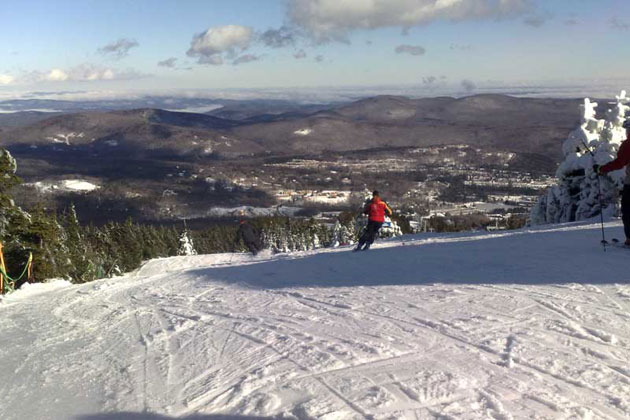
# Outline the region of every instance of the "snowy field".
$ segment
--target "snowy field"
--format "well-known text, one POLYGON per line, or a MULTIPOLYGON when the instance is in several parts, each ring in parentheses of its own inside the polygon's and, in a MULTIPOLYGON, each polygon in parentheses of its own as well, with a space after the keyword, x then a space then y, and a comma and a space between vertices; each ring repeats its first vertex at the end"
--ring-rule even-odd
MULTIPOLYGON (((0 301, 0 419, 152 420, 178 418, 217 420, 263 418, 317 419, 617 419, 630 417, 630 249, 609 248, 605 253, 599 244, 599 226, 586 224, 493 234, 420 235, 378 242, 370 252, 350 253, 348 247, 300 253, 257 256, 223 254, 153 260, 128 276, 76 286, 61 282, 28 287, 0 301)), ((608 237, 622 235, 618 221, 607 224, 608 237)))

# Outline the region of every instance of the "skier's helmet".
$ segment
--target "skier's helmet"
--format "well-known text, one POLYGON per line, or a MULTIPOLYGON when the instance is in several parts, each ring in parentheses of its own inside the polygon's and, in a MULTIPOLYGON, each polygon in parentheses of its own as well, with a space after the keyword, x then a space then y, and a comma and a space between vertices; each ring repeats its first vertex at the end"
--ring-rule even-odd
POLYGON ((630 118, 628 119, 626 119, 623 124, 622 127, 626 129, 630 129, 630 118))

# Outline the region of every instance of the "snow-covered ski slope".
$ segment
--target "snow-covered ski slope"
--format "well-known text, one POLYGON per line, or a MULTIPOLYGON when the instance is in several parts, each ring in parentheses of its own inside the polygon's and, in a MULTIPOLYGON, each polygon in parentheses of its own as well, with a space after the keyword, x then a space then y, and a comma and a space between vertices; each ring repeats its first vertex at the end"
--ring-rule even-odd
MULTIPOLYGON (((61 282, 32 286, 7 297, 0 305, 0 419, 77 419, 86 420, 195 418, 202 419, 292 418, 297 419, 413 419, 436 418, 471 419, 613 419, 630 417, 630 250, 611 247, 603 253, 598 224, 581 224, 493 234, 420 235, 379 242, 368 252, 351 253, 349 247, 300 253, 257 256, 223 254, 153 260, 128 276, 75 286, 61 282)), ((606 225, 607 237, 621 237, 622 229, 617 221, 606 225)))

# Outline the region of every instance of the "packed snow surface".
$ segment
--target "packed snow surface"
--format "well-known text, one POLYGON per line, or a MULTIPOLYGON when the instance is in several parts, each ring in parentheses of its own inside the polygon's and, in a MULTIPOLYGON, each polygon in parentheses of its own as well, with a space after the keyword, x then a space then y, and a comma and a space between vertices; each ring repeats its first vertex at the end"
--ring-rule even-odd
POLYGON ((98 186, 86 181, 80 180, 64 180, 62 183, 62 188, 65 189, 79 191, 92 191, 99 188, 98 186))
POLYGON ((302 129, 294 131, 294 134, 302 136, 306 136, 312 133, 312 129, 308 128, 303 128, 305 129, 302 129))
MULTIPOLYGON (((630 291, 628 265, 630 250, 611 247, 603 252, 598 224, 571 224, 542 229, 486 234, 419 235, 377 242, 369 252, 351 253, 349 247, 288 254, 250 256, 243 254, 203 255, 152 260, 131 275, 79 285, 56 282, 19 291, 0 302, 0 394, 0 419, 166 419, 179 417, 201 419, 291 418, 296 419, 481 419, 561 418, 566 419, 615 419, 630 416, 630 291)), ((619 222, 610 222, 605 229, 608 237, 621 235, 619 222)))
POLYGON ((77 180, 65 180, 58 182, 45 182, 39 181, 28 185, 34 185, 40 192, 64 191, 87 192, 91 192, 101 187, 84 180, 77 180))

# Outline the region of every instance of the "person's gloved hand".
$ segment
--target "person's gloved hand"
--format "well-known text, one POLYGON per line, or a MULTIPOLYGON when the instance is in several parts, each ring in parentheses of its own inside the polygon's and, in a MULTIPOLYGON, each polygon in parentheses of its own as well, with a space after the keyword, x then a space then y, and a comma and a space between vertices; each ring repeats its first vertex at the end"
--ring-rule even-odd
POLYGON ((597 175, 601 175, 601 165, 595 164, 593 166, 593 170, 597 175))

